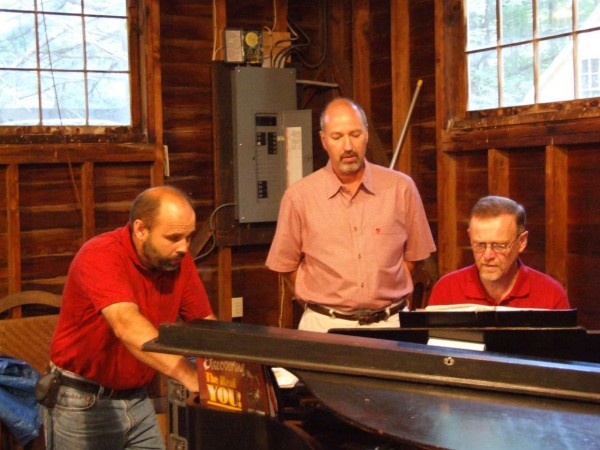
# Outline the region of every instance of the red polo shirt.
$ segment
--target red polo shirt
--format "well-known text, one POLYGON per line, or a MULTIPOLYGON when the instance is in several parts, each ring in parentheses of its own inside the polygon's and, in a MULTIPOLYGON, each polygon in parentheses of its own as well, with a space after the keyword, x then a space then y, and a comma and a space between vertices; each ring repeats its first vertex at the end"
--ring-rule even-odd
MULTIPOLYGON (((526 266, 520 262, 517 279, 510 293, 497 305, 520 308, 563 309, 569 309, 570 305, 565 291, 560 283, 547 275, 526 266)), ((427 305, 478 304, 493 306, 497 304, 487 294, 479 278, 478 270, 475 264, 447 274, 435 284, 427 305)))
POLYGON ((134 302, 138 307, 140 312, 157 328, 161 322, 173 322, 179 317, 186 321, 203 318, 212 313, 206 292, 189 252, 184 258, 179 269, 171 272, 156 271, 150 270, 141 264, 131 240, 129 225, 98 236, 84 244, 72 262, 64 289, 60 316, 51 344, 51 359, 58 367, 78 374, 113 389, 124 389, 144 386, 151 380, 155 371, 135 358, 115 336, 101 313, 102 308, 120 302, 134 302))

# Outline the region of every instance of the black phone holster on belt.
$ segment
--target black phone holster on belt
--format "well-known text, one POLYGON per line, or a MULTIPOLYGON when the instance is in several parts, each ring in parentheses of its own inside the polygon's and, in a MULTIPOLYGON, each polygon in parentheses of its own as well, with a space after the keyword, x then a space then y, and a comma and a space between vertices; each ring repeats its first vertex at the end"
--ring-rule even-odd
POLYGON ((57 371, 50 371, 39 379, 35 387, 35 397, 37 402, 48 408, 53 408, 55 405, 57 400, 60 383, 60 373, 57 371))

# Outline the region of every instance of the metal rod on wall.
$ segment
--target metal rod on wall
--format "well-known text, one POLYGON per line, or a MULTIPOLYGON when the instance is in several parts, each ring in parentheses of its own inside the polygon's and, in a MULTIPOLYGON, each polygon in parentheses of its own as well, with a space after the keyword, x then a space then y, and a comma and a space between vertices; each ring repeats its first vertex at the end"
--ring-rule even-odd
POLYGON ((406 119, 395 149, 389 168, 393 169, 395 165, 403 144, 405 139, 406 134, 413 110, 423 82, 421 79, 419 79, 410 105, 406 119))

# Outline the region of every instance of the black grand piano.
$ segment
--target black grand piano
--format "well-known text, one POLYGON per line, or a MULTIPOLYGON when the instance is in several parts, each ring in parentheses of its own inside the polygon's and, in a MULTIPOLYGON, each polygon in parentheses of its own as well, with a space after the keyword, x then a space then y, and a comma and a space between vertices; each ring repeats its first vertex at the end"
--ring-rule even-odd
POLYGON ((276 416, 230 412, 203 406, 197 397, 184 395, 176 414, 177 423, 170 422, 170 433, 177 435, 171 448, 248 449, 330 449, 334 450, 442 448, 455 449, 600 449, 600 334, 576 326, 576 311, 523 311, 509 314, 403 312, 401 316, 402 329, 339 329, 326 334, 218 321, 199 321, 188 324, 176 323, 161 325, 158 338, 144 345, 145 350, 179 354, 191 357, 215 358, 270 367, 284 367, 301 379, 296 388, 275 390, 279 409, 276 416), (480 349, 454 348, 453 343, 466 343, 480 349), (435 338, 437 345, 427 344, 435 338))

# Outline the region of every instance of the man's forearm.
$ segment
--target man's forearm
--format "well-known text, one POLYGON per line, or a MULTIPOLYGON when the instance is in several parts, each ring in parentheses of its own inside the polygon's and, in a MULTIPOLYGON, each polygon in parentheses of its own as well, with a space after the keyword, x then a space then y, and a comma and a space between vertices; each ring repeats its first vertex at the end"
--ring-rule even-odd
POLYGON ((195 366, 183 356, 143 351, 142 348, 145 343, 158 337, 158 330, 144 316, 140 314, 135 304, 126 302, 108 306, 102 312, 117 337, 138 360, 158 371, 180 382, 191 392, 197 392, 199 388, 197 371, 195 366))

